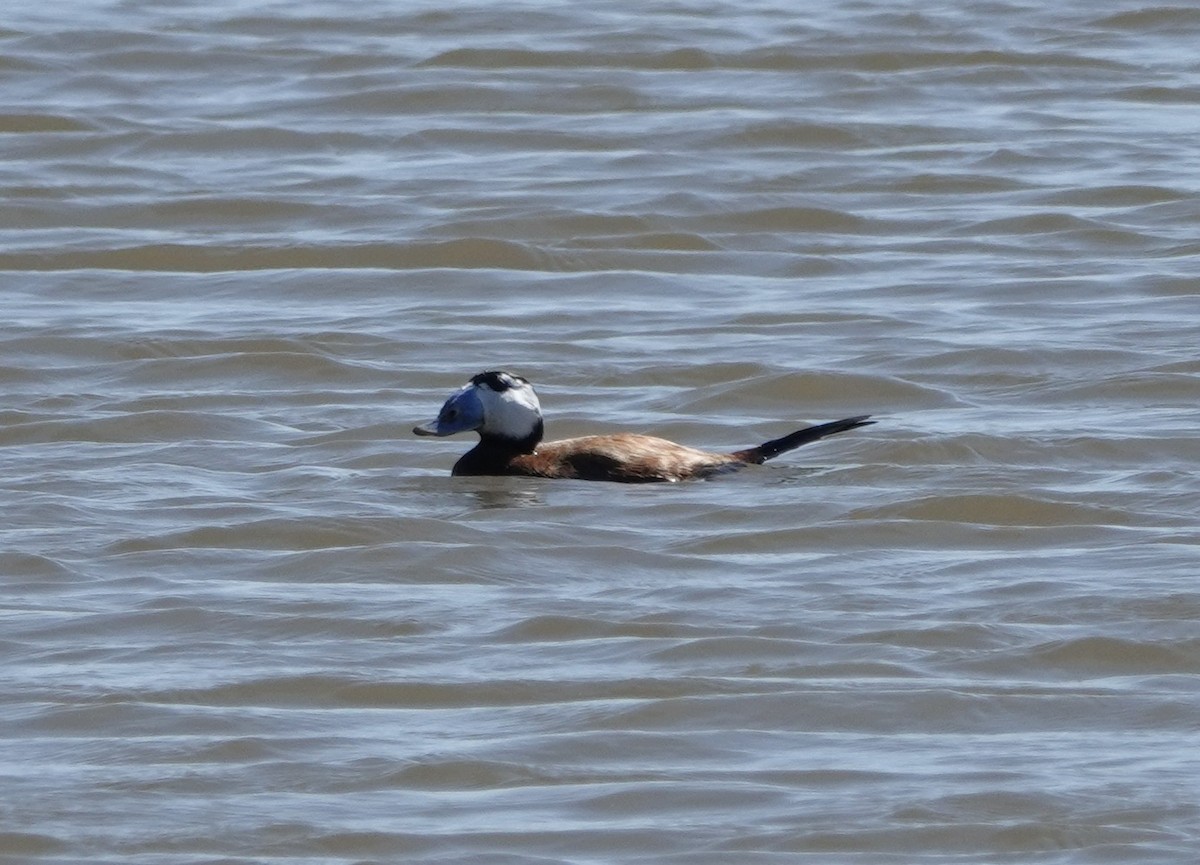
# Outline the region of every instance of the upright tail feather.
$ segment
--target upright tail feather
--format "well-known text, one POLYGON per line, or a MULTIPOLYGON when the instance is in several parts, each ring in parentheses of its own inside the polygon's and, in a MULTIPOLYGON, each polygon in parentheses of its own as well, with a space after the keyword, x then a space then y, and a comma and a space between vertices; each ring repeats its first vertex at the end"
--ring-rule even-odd
POLYGON ((735 452, 731 456, 748 463, 760 464, 782 453, 827 436, 875 423, 868 419, 870 415, 862 415, 812 426, 799 430, 777 439, 768 441, 755 447, 735 452))

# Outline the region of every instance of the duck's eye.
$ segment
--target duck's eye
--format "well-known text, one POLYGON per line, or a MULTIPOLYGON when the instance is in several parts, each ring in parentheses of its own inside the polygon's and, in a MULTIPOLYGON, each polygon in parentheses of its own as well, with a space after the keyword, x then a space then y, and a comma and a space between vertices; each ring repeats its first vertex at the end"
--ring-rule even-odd
POLYGON ((452 421, 456 419, 458 412, 456 409, 448 409, 444 414, 444 420, 448 421, 452 421))

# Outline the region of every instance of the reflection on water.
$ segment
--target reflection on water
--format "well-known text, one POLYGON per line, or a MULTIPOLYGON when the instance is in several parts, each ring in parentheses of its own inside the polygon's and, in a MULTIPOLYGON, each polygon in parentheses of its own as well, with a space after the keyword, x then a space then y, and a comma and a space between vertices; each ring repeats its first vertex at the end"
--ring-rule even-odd
MULTIPOLYGON (((542 507, 546 504, 540 489, 541 482, 517 479, 503 479, 495 488, 473 489, 466 491, 477 509, 542 507)), ((472 485, 478 484, 475 480, 472 485)))

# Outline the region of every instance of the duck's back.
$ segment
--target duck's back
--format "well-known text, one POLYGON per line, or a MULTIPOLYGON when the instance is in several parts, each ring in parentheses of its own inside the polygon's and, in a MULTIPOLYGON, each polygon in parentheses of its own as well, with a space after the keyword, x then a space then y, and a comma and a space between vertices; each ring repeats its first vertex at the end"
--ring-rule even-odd
POLYGON ((588 436, 541 443, 534 453, 517 456, 510 461, 508 473, 541 477, 628 482, 652 482, 675 481, 704 476, 728 466, 741 465, 743 461, 731 455, 719 454, 688 447, 663 439, 646 435, 622 434, 588 436))

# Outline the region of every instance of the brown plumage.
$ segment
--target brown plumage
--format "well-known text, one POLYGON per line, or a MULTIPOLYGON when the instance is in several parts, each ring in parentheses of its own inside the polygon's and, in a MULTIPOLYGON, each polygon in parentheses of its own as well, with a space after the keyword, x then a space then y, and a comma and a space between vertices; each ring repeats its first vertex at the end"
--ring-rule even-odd
POLYGON ((706 477, 750 464, 759 464, 779 454, 823 437, 874 423, 865 415, 808 427, 754 447, 730 453, 708 452, 647 435, 623 433, 587 436, 543 443, 543 422, 535 392, 525 379, 508 373, 493 371, 479 374, 446 402, 436 420, 413 429, 418 435, 444 436, 472 429, 480 433, 480 442, 457 461, 451 473, 455 475, 507 475, 639 483, 671 481, 706 477))
POLYGON ((455 466, 454 474, 502 474, 624 482, 628 483, 674 481, 710 475, 726 467, 743 463, 731 455, 711 453, 677 444, 664 439, 639 434, 619 433, 608 435, 596 435, 539 443, 533 452, 510 455, 496 454, 502 459, 477 464, 484 471, 474 472, 475 465, 455 466))

